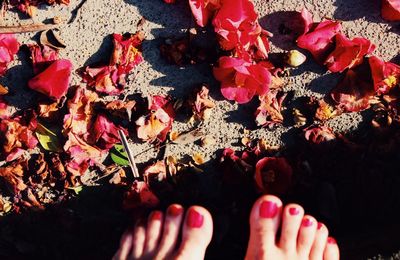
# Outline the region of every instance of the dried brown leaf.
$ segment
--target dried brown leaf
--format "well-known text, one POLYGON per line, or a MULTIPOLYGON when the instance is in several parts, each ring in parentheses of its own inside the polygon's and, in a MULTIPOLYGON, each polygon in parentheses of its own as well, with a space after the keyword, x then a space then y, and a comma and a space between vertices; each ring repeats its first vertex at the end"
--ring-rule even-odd
POLYGON ((172 143, 175 144, 180 144, 182 145, 196 142, 198 140, 205 135, 204 134, 201 130, 202 129, 195 129, 188 132, 178 135, 175 140, 172 140, 172 143))

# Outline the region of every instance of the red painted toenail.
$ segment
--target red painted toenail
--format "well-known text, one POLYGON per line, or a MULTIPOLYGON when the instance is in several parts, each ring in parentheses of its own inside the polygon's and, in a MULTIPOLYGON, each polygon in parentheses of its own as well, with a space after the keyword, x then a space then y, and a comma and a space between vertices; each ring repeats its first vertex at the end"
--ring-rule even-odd
POLYGON ((194 209, 190 209, 187 216, 186 222, 187 226, 191 227, 192 228, 198 228, 202 227, 204 219, 203 215, 198 212, 194 209))
POLYGON ((151 220, 156 221, 154 220, 161 221, 163 216, 162 217, 162 212, 158 211, 154 211, 151 216, 151 220))
POLYGON ((313 220, 312 220, 308 218, 304 218, 302 222, 302 226, 307 227, 309 227, 313 225, 313 220))
POLYGON ((175 205, 171 205, 168 209, 167 214, 171 216, 176 217, 182 214, 183 210, 183 208, 179 206, 175 205))
POLYGON ((319 230, 323 227, 323 224, 320 222, 318 222, 317 227, 318 231, 319 230))
POLYGON ((273 218, 277 215, 278 211, 278 207, 276 203, 269 201, 263 201, 260 206, 259 211, 259 216, 262 218, 273 218))
POLYGON ((297 215, 301 212, 300 211, 299 209, 295 207, 291 207, 290 209, 289 207, 289 211, 290 215, 297 215))
POLYGON ((330 244, 336 244, 337 243, 335 239, 332 237, 328 237, 327 242, 330 244))

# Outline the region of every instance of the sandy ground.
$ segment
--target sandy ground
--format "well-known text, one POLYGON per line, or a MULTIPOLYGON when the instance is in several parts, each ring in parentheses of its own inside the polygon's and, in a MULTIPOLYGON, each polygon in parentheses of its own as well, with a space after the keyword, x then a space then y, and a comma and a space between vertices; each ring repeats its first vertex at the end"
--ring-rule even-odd
MULTIPOLYGON (((212 98, 216 100, 217 105, 210 120, 203 125, 206 132, 217 140, 217 145, 207 148, 202 148, 198 145, 174 146, 168 147, 167 154, 182 156, 200 151, 208 158, 215 158, 216 151, 223 148, 239 146, 239 140, 245 128, 253 129, 250 136, 266 138, 271 144, 288 144, 291 140, 291 126, 283 126, 273 130, 259 129, 254 128, 253 115, 256 104, 255 102, 240 106, 224 100, 215 81, 210 76, 210 68, 205 65, 194 65, 181 68, 166 63, 160 56, 159 47, 163 37, 178 36, 193 24, 189 10, 183 0, 178 5, 166 5, 160 0, 87 0, 76 14, 75 20, 71 23, 61 27, 61 35, 68 47, 61 52, 61 57, 71 59, 75 69, 103 59, 111 52, 112 46, 109 35, 113 33, 135 32, 137 23, 144 16, 148 22, 144 28, 147 35, 142 47, 145 60, 129 77, 126 94, 141 93, 145 96, 155 94, 169 94, 175 97, 185 97, 195 85, 205 82, 210 84, 212 98)), ((277 35, 277 12, 299 10, 304 6, 312 13, 317 21, 325 16, 343 21, 344 32, 350 37, 362 36, 367 38, 377 45, 376 54, 386 60, 397 60, 400 37, 394 24, 385 23, 380 17, 380 5, 378 0, 270 0, 254 0, 262 26, 278 36, 271 39, 273 47, 271 52, 279 52, 293 47, 277 35)), ((327 73, 310 59, 306 63, 286 79, 285 90, 295 91, 295 97, 305 96, 314 96, 321 97, 337 84, 338 75, 327 73)), ((25 61, 29 58, 22 53, 8 74, 1 80, 15 95, 8 100, 18 109, 22 109, 35 102, 35 96, 25 88, 27 80, 32 77, 30 65, 25 61)), ((81 1, 71 0, 71 6, 43 7, 34 21, 41 22, 56 15, 70 19, 71 13, 81 1)), ((356 129, 362 122, 362 116, 358 114, 345 114, 328 123, 337 131, 346 131, 356 129)), ((9 12, 3 21, 5 25, 34 22, 23 15, 9 12)), ((155 156, 156 151, 150 151, 137 156, 137 162, 145 162, 155 156)), ((185 120, 174 122, 174 130, 181 131, 186 130, 190 127, 185 120)), ((32 33, 17 36, 22 43, 30 43, 36 36, 32 33)), ((148 144, 132 144, 136 154, 148 148, 148 144)), ((73 80, 74 84, 80 83, 80 77, 74 72, 73 80)))

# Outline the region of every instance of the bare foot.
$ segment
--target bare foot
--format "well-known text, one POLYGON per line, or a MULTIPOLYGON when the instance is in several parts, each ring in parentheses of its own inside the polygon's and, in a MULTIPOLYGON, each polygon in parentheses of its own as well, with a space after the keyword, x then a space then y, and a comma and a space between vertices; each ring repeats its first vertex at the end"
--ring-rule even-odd
POLYGON ((173 204, 167 210, 166 214, 160 211, 155 211, 151 213, 147 221, 147 225, 144 223, 138 223, 133 231, 128 231, 122 236, 120 248, 113 259, 123 260, 128 259, 178 259, 191 260, 204 259, 206 249, 211 240, 213 227, 212 219, 210 213, 204 208, 197 206, 189 207, 184 218, 184 210, 181 205, 173 204), (177 242, 181 233, 181 240, 179 245, 177 242))
POLYGON ((258 199, 254 205, 250 217, 250 223, 251 233, 247 252, 245 260, 256 259, 266 259, 279 260, 283 259, 292 260, 339 260, 339 249, 334 239, 328 236, 328 230, 326 226, 318 222, 312 216, 304 215, 304 211, 302 207, 296 204, 289 204, 283 208, 281 200, 274 196, 266 195, 258 199), (281 225, 280 239, 277 239, 278 230, 281 225))

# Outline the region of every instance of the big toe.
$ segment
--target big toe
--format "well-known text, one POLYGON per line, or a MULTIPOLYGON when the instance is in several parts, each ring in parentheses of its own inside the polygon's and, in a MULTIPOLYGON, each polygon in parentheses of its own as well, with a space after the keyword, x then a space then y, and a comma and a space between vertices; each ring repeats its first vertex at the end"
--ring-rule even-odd
POLYGON ((200 259, 204 259, 205 253, 207 247, 211 241, 213 230, 213 225, 212 218, 210 214, 205 208, 197 206, 193 206, 188 209, 184 220, 182 234, 182 239, 181 244, 176 255, 176 259, 187 259, 191 260, 200 259))
POLYGON ((246 259, 260 259, 265 258, 267 253, 271 254, 273 252, 277 250, 276 241, 276 237, 277 233, 280 223, 282 207, 282 202, 279 198, 270 195, 266 195, 259 198, 254 204, 252 210, 250 214, 250 238, 247 252, 246 259))

